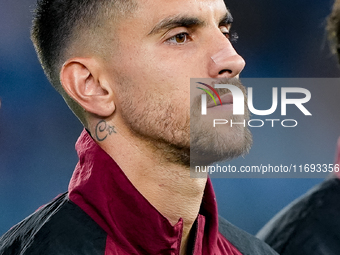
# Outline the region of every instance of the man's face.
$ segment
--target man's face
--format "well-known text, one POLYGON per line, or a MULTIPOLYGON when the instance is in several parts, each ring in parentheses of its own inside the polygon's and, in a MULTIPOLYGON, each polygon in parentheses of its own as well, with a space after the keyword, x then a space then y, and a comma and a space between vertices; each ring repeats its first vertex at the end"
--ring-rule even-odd
MULTIPOLYGON (((230 16, 223 0, 138 0, 139 8, 129 17, 122 19, 119 23, 115 35, 118 40, 118 46, 113 51, 108 67, 115 85, 115 101, 117 110, 116 115, 128 129, 148 140, 163 144, 188 156, 190 149, 190 78, 237 78, 244 67, 244 61, 235 51, 228 38, 230 27, 230 16)), ((227 141, 223 148, 228 147, 232 150, 237 147, 249 147, 243 128, 236 130, 228 129, 226 135, 233 138, 233 142, 227 141)), ((199 133, 211 133, 211 128, 203 125, 199 133)), ((210 138, 209 143, 214 143, 213 137, 210 138)), ((188 165, 188 161, 183 159, 184 163, 188 165)), ((214 131, 213 135, 219 135, 214 131)))

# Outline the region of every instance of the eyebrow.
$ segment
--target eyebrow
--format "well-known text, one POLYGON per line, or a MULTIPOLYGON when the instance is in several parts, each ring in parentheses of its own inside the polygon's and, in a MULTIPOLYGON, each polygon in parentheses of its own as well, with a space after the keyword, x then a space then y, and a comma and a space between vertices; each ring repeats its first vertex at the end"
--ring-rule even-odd
POLYGON ((222 18, 219 23, 219 25, 228 25, 233 23, 233 18, 229 10, 222 18))
MULTIPOLYGON (((166 18, 159 22, 152 30, 148 35, 158 34, 162 31, 166 30, 170 30, 177 27, 184 27, 188 28, 197 27, 201 27, 206 25, 206 22, 196 17, 191 17, 187 16, 177 15, 178 16, 174 16, 166 18)), ((220 19, 219 25, 227 25, 232 23, 233 19, 229 11, 220 19)))

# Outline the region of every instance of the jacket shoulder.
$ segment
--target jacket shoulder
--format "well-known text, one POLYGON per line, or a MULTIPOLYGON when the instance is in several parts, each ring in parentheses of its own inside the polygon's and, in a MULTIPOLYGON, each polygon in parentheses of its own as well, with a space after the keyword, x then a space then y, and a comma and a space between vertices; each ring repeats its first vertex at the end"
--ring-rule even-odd
POLYGON ((231 243, 244 255, 277 255, 277 253, 265 243, 257 238, 242 230, 238 228, 223 218, 219 216, 219 232, 231 243))
POLYGON ((340 179, 329 179, 318 185, 303 196, 293 202, 276 215, 256 236, 263 240, 281 254, 293 254, 295 253, 312 255, 321 254, 340 254, 340 222, 339 218, 340 206, 339 202, 340 198, 340 179))
POLYGON ((37 211, 12 228, 0 238, 0 255, 36 255, 40 254, 59 255, 63 254, 72 255, 80 255, 104 254, 106 242, 106 233, 82 210, 68 199, 68 194, 65 193, 53 201, 37 211))

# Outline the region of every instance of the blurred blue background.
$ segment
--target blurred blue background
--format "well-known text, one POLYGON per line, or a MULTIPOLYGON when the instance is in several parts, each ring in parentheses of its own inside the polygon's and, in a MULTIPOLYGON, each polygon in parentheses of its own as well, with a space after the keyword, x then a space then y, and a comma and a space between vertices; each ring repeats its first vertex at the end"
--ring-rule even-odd
MULTIPOLYGON (((77 160, 74 144, 83 128, 68 108, 61 97, 55 92, 46 79, 38 61, 29 37, 34 0, 0 0, 0 97, 1 101, 0 120, 0 235, 39 207, 65 191, 77 160)), ((234 48, 245 58, 247 65, 241 77, 339 77, 340 73, 336 59, 328 50, 325 32, 325 19, 331 9, 332 1, 328 0, 256 0, 227 0, 227 4, 235 19, 234 28, 240 37, 234 48)), ((318 179, 213 179, 219 205, 220 214, 236 225, 254 234, 280 209, 322 180, 318 179)), ((248 162, 260 162, 262 157, 277 159, 278 163, 291 163, 293 157, 305 158, 306 163, 317 155, 326 162, 332 163, 335 152, 336 139, 340 135, 340 131, 331 123, 321 123, 302 134, 300 140, 285 134, 265 133, 258 129, 254 131, 254 147, 247 158, 248 162), (306 146, 305 141, 313 139, 313 146, 306 146)), ((333 101, 338 101, 338 91, 334 91, 333 98, 327 100, 328 105, 333 101)))

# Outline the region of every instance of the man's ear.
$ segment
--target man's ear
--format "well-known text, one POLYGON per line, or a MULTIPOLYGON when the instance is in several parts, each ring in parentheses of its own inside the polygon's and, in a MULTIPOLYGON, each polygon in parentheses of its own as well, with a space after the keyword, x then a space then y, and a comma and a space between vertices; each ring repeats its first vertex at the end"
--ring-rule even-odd
POLYGON ((74 58, 67 61, 63 66, 60 75, 61 84, 66 93, 88 112, 101 117, 108 117, 112 115, 115 110, 113 91, 103 72, 104 68, 101 68, 100 64, 97 60, 90 58, 74 58))

